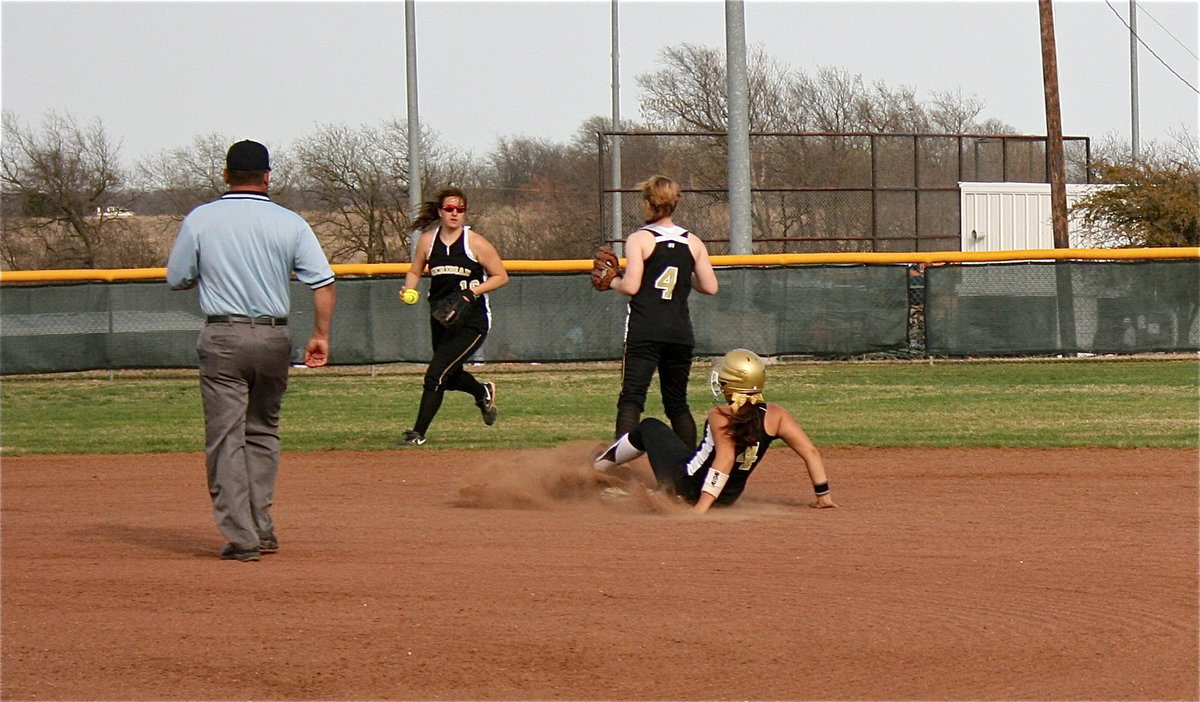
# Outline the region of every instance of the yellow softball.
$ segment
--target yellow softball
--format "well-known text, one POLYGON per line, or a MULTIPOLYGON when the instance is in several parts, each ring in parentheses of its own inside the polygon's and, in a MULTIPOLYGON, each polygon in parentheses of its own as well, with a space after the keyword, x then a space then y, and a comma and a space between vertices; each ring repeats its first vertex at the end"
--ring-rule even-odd
POLYGON ((403 302, 409 305, 416 304, 420 298, 420 294, 418 290, 413 288, 408 288, 403 292, 402 297, 403 302))

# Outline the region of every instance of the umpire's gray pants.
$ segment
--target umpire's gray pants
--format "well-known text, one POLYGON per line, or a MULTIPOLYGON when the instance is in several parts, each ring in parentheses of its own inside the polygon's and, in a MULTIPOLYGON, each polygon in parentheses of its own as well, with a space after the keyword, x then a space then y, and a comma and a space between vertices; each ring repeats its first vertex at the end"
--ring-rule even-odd
POLYGON ((228 541, 240 550, 257 548, 261 537, 273 535, 274 526, 269 510, 273 500, 279 457, 279 421, 282 398, 287 387, 291 342, 288 327, 229 323, 209 323, 202 329, 198 342, 201 394, 204 406, 206 434, 205 449, 208 482, 216 525, 228 541))

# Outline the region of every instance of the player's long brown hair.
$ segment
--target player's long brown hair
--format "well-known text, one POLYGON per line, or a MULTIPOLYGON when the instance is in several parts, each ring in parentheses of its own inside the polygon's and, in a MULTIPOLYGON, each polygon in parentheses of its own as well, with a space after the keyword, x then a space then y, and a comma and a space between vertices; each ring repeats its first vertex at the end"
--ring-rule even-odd
POLYGON ((464 192, 455 186, 448 186, 439 191, 432 200, 422 202, 418 208, 415 216, 410 225, 410 229, 422 232, 426 231, 429 226, 440 220, 439 209, 448 197, 457 197, 461 199, 464 207, 467 207, 467 199, 464 192))
POLYGON ((726 430, 728 434, 734 441, 738 453, 752 445, 757 444, 761 438, 763 431, 763 423, 762 414, 758 409, 759 403, 746 402, 730 413, 730 421, 726 430))

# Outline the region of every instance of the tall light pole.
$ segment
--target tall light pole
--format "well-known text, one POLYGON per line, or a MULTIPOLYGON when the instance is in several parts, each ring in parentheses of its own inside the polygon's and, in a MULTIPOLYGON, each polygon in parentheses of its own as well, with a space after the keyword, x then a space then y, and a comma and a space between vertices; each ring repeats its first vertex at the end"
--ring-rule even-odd
POLYGON ((744 2, 740 0, 726 0, 727 103, 728 107, 727 141, 728 153, 728 176, 727 181, 730 218, 730 254, 753 254, 751 218, 749 119, 749 107, 744 18, 744 2))
MULTIPOLYGON (((407 106, 408 156, 408 198, 410 218, 415 217, 422 201, 422 185, 420 135, 420 127, 418 111, 415 25, 415 0, 405 0, 406 52, 407 106)), ((410 257, 417 243, 416 237, 410 236, 410 257)))
POLYGON ((1131 79, 1131 135, 1132 159, 1136 162, 1139 158, 1139 116, 1138 83, 1138 49, 1136 0, 1129 0, 1130 53, 1131 79))
MULTIPOLYGON (((612 220, 610 237, 614 243, 614 249, 618 256, 623 256, 622 193, 618 191, 621 187, 621 137, 613 135, 611 145, 611 180, 613 191, 611 195, 612 220)), ((618 0, 611 0, 611 25, 612 103, 612 131, 621 131, 620 103, 619 41, 618 0)))

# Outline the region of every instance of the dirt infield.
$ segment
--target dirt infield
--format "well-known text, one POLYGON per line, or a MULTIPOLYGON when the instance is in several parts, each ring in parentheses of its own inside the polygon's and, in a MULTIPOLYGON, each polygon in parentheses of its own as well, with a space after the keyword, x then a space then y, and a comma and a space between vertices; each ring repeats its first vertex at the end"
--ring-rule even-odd
POLYGON ((5 457, 2 466, 0 566, 0 695, 5 699, 631 699, 1037 699, 1041 700, 1198 699, 1198 452, 1187 450, 960 450, 824 449, 838 510, 813 510, 800 461, 778 448, 763 462, 739 505, 701 519, 630 484, 628 498, 604 499, 585 464, 588 446, 505 452, 442 451, 286 453, 275 508, 282 550, 258 563, 220 562, 200 455, 5 457))

